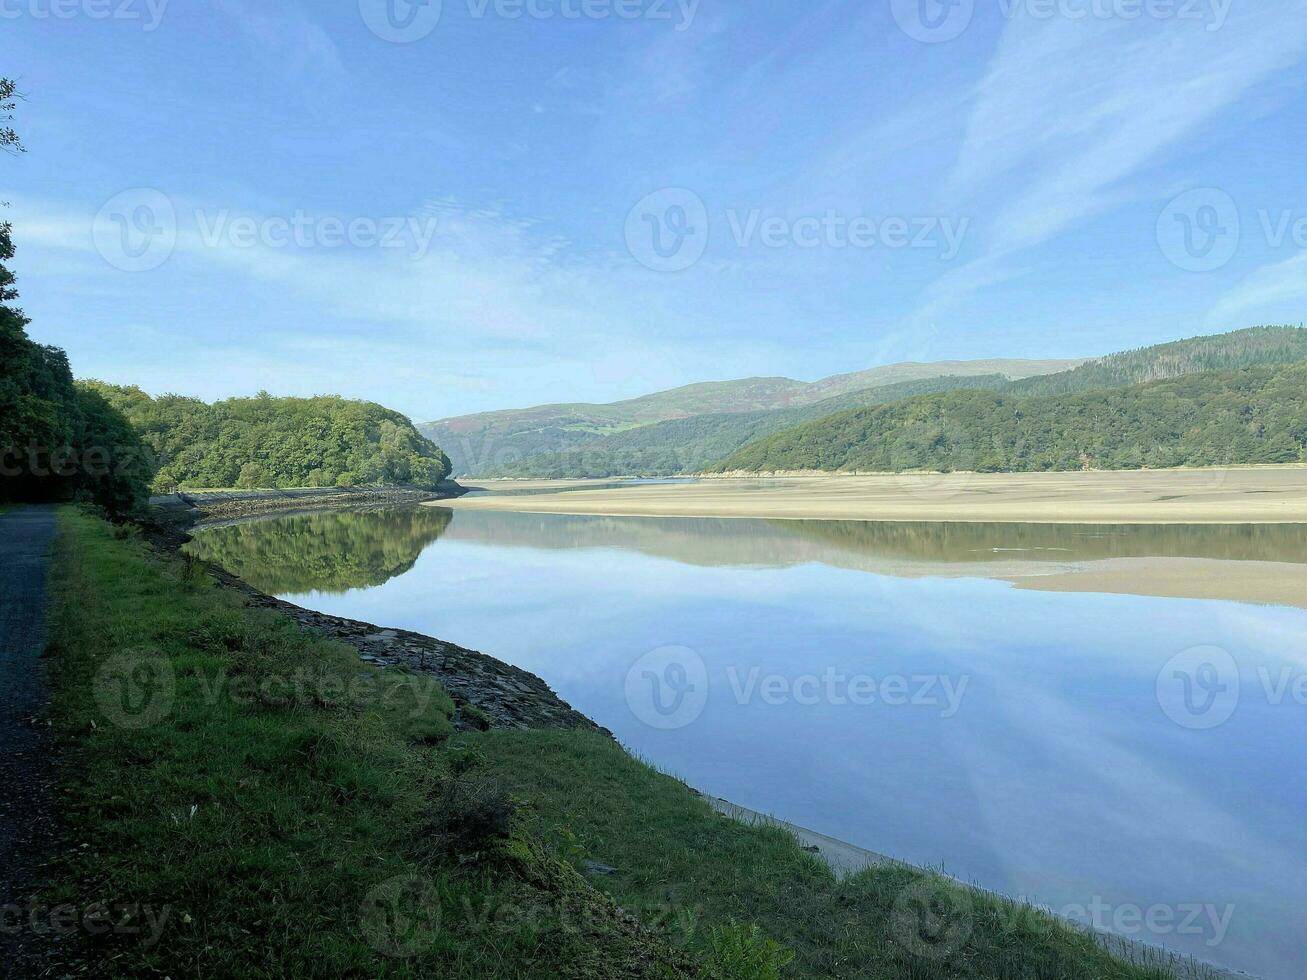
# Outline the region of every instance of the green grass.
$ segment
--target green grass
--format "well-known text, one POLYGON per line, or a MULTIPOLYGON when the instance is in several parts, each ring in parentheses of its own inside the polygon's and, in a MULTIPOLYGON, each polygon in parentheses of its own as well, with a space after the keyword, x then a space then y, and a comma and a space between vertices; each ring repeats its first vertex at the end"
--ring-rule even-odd
POLYGON ((901 866, 879 867, 838 881, 825 863, 803 851, 790 833, 775 828, 746 826, 719 814, 677 780, 653 771, 606 739, 593 734, 494 732, 470 737, 488 770, 506 781, 515 793, 534 802, 525 815, 534 831, 579 860, 592 859, 617 870, 599 881, 625 909, 640 909, 649 921, 696 924, 701 931, 736 920, 754 923, 796 955, 787 976, 834 978, 1027 978, 1043 980, 1171 977, 1166 969, 1133 967, 1110 957, 1091 938, 1030 907, 965 888, 941 876, 901 866), (919 930, 927 907, 940 917, 933 929, 919 930))
POLYGON ((61 513, 52 603, 53 718, 68 766, 61 793, 72 843, 47 902, 83 909, 98 901, 139 903, 156 923, 157 942, 123 928, 91 940, 98 975, 246 976, 697 977, 689 956, 624 921, 605 898, 531 840, 494 833, 471 835, 463 850, 436 847, 431 828, 476 824, 475 809, 450 810, 449 721, 453 706, 443 691, 409 686, 413 678, 365 669, 350 649, 307 636, 285 617, 245 608, 192 563, 159 558, 136 536, 66 507, 61 513))
POLYGON ((284 616, 249 608, 213 582, 199 562, 159 556, 136 534, 66 506, 60 513, 51 607, 53 718, 61 750, 63 815, 70 835, 47 904, 86 910, 100 902, 136 905, 134 918, 86 941, 93 974, 104 976, 411 976, 601 980, 779 980, 783 978, 1159 978, 1166 974, 1122 966, 1081 935, 1019 905, 975 897, 936 877, 905 869, 876 870, 839 882, 786 832, 737 824, 715 814, 683 784, 655 772, 597 734, 545 732, 451 734, 449 697, 422 678, 363 667, 352 649, 307 635, 284 616), (954 906, 966 899, 965 936, 950 918, 941 943, 905 927, 923 901, 954 906), (618 869, 610 876, 587 875, 587 857, 618 869))

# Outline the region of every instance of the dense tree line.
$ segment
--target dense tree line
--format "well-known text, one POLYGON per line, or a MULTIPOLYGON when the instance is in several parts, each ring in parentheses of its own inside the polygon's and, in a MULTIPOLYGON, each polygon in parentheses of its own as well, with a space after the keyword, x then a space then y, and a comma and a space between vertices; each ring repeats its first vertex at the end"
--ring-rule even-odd
POLYGON ((123 413, 158 459, 154 490, 167 493, 178 488, 281 488, 398 484, 433 487, 449 475, 449 461, 437 446, 419 434, 406 417, 374 403, 324 395, 310 398, 275 398, 263 392, 252 398, 234 398, 212 404, 174 394, 153 398, 138 388, 88 382, 88 386, 123 413))
POLYGON ((1012 382, 1001 389, 1024 395, 1060 394, 1160 380, 1211 371, 1229 370, 1258 365, 1284 364, 1307 360, 1307 329, 1284 326, 1263 326, 1216 335, 1192 338, 1108 355, 1065 372, 1012 382))
POLYGON ((885 406, 855 410, 786 430, 747 446, 712 469, 720 471, 931 471, 974 470, 982 472, 1145 468, 1307 462, 1307 361, 1292 365, 1195 374, 1169 380, 1066 395, 1023 397, 1001 392, 963 391, 924 396, 885 406))
POLYGON ((15 253, 10 224, 0 224, 0 500, 34 501, 80 499, 93 502, 116 514, 131 511, 144 500, 152 472, 150 457, 128 422, 98 392, 75 384, 66 354, 58 348, 34 343, 25 332, 29 320, 14 303, 18 296, 10 263, 15 253))

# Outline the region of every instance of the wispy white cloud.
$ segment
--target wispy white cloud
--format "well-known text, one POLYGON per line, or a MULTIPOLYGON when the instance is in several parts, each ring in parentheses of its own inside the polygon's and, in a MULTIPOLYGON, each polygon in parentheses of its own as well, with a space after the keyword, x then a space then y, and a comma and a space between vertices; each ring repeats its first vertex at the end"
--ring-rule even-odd
POLYGON ((345 68, 338 48, 323 28, 311 20, 295 0, 273 4, 260 3, 249 0, 216 0, 216 4, 254 45, 268 65, 294 75, 308 74, 320 76, 326 73, 344 76, 345 68))
POLYGON ((1255 6, 1239 5, 1220 27, 1186 20, 1033 18, 1020 4, 1005 30, 986 74, 977 87, 968 130, 948 190, 955 207, 986 199, 993 217, 980 227, 985 249, 978 261, 945 274, 925 296, 918 317, 935 316, 979 289, 1018 274, 1005 259, 1050 240, 1095 215, 1142 193, 1127 182, 1179 147, 1268 76, 1301 60, 1307 48, 1307 22, 1295 0, 1268 0, 1255 6))
POLYGON ((1300 303, 1307 298, 1307 254, 1300 254, 1290 259, 1261 268, 1248 277, 1220 301, 1210 315, 1212 322, 1229 323, 1256 311, 1270 312, 1270 308, 1283 303, 1296 302, 1300 303))

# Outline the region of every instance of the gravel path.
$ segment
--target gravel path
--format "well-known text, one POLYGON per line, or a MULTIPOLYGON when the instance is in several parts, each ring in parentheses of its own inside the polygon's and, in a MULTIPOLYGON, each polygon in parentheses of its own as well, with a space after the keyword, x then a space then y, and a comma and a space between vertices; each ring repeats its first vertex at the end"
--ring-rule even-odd
POLYGON ((46 643, 45 587, 55 528, 55 510, 51 507, 23 507, 0 514, 0 913, 0 977, 24 975, 17 963, 22 932, 17 933, 15 909, 38 869, 43 851, 50 841, 52 772, 50 766, 49 739, 44 728, 34 720, 43 713, 47 700, 44 666, 41 659, 46 643))

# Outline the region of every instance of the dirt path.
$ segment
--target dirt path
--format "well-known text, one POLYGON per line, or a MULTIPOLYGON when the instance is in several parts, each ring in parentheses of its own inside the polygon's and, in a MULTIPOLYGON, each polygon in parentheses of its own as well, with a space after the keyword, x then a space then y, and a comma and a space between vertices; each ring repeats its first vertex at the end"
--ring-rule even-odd
POLYGON ((46 643, 46 581, 55 530, 55 510, 51 507, 24 507, 0 514, 0 977, 24 975, 19 956, 26 920, 16 908, 33 880, 51 836, 51 769, 48 734, 33 721, 43 713, 48 698, 42 656, 46 643))

